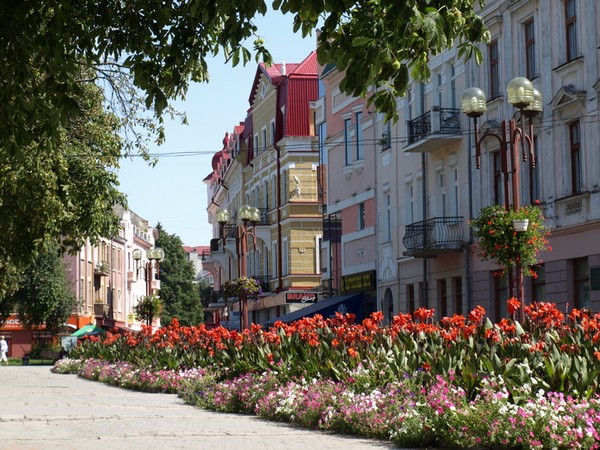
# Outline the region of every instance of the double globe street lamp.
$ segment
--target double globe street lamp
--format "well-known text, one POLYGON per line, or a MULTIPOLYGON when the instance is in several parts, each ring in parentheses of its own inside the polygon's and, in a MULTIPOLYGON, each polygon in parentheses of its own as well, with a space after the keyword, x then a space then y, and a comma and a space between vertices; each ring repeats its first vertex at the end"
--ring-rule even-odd
MULTIPOLYGON (((252 238, 253 247, 256 248, 255 225, 261 220, 261 213, 259 209, 246 204, 241 206, 238 212, 243 225, 238 227, 238 231, 235 235, 238 261, 238 272, 240 277, 247 277, 247 266, 248 238, 252 238), (251 228, 247 225, 251 222, 251 228)), ((221 208, 216 212, 216 219, 220 226, 220 236, 223 242, 224 247, 226 243, 227 235, 224 231, 225 226, 230 222, 231 214, 227 209, 221 208)), ((240 330, 248 329, 248 310, 246 298, 239 298, 240 308, 240 330)))
MULTIPOLYGON (((487 129, 480 135, 480 131, 478 127, 478 118, 487 111, 487 101, 486 94, 480 89, 476 87, 471 87, 464 92, 461 100, 462 110, 467 116, 472 118, 474 126, 475 156, 476 168, 479 170, 482 150, 482 142, 489 137, 493 137, 498 141, 501 161, 501 169, 503 177, 505 209, 508 211, 511 206, 509 202, 510 193, 512 193, 512 208, 516 210, 520 208, 520 175, 519 146, 522 146, 521 155, 523 162, 528 162, 534 169, 536 163, 535 158, 533 118, 543 110, 541 93, 533 86, 531 81, 524 77, 516 77, 507 85, 507 95, 509 104, 518 109, 520 117, 520 127, 515 119, 503 120, 498 131, 487 129), (526 117, 528 122, 526 129, 525 122, 526 117), (509 188, 509 176, 511 181, 509 188)), ((523 320, 525 299, 523 275, 523 268, 516 264, 516 275, 517 295, 521 303, 521 320, 523 320)), ((509 275, 509 297, 513 296, 512 276, 509 275)), ((516 233, 527 229, 517 229, 514 223, 516 233)))
MULTIPOLYGON (((155 247, 147 250, 146 253, 146 258, 148 261, 145 268, 146 294, 148 296, 152 295, 152 270, 154 261, 156 261, 156 279, 159 279, 160 273, 160 268, 159 263, 164 259, 165 255, 164 250, 159 247, 155 247)), ((132 258, 136 261, 140 261, 142 258, 142 252, 139 248, 132 251, 132 258)))

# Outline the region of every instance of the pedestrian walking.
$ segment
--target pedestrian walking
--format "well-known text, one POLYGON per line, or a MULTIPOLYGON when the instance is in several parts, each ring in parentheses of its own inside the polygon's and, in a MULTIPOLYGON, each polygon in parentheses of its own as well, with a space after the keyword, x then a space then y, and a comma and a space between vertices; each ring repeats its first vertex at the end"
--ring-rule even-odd
POLYGON ((8 353, 8 346, 4 336, 0 336, 0 364, 4 361, 8 367, 7 351, 8 353))

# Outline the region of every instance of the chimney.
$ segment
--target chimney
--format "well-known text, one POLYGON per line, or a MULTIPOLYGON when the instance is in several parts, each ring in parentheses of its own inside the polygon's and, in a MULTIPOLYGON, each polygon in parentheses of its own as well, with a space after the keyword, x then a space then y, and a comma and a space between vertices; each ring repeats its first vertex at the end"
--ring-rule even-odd
POLYGON ((281 74, 285 76, 286 74, 286 65, 284 61, 281 64, 281 74))

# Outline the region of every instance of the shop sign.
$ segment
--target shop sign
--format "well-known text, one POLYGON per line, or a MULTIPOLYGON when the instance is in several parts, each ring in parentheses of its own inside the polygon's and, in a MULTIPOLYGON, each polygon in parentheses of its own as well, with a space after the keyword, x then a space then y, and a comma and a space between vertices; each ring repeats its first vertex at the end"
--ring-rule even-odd
POLYGON ((50 339, 53 337, 52 336, 51 332, 43 330, 44 331, 35 331, 35 330, 31 333, 33 334, 33 338, 38 339, 50 339))
POLYGON ((368 271, 342 277, 342 292, 363 291, 369 291, 375 289, 375 271, 368 271))
MULTIPOLYGON (((4 321, 0 327, 3 330, 24 330, 26 329, 22 323, 19 319, 17 315, 11 315, 4 321)), ((45 329, 45 323, 44 325, 34 327, 38 329, 45 329)))
POLYGON ((286 295, 286 303, 317 303, 317 293, 313 292, 287 292, 286 295))

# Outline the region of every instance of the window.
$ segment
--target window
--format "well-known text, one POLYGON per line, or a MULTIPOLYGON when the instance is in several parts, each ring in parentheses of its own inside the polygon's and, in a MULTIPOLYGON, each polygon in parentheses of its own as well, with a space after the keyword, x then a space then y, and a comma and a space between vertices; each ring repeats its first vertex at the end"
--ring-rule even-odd
POLYGON ((509 317, 508 313, 507 304, 508 298, 507 280, 507 276, 498 271, 494 271, 492 274, 494 282, 494 297, 496 320, 497 321, 501 318, 505 318, 509 317))
POLYGON ((254 134, 253 151, 254 156, 258 155, 259 151, 259 137, 257 133, 255 136, 254 134))
MULTIPOLYGON (((530 205, 536 200, 540 200, 540 192, 538 172, 537 169, 530 164, 528 166, 529 195, 530 205)), ((537 144, 537 138, 535 135, 533 138, 533 153, 536 162, 537 160, 537 150, 536 152, 537 144)))
POLYGON ((275 122, 273 119, 270 124, 270 129, 271 133, 270 140, 270 144, 273 145, 275 144, 275 122))
POLYGON ((413 88, 409 88, 407 89, 406 98, 407 107, 406 116, 406 120, 408 121, 412 120, 413 116, 414 100, 413 88))
POLYGON ((579 120, 570 124, 569 125, 570 160, 571 164, 571 187, 573 195, 582 191, 582 166, 580 140, 580 125, 579 120))
POLYGON ((452 278, 452 285, 454 294, 453 301, 454 305, 453 306, 453 313, 459 315, 463 314, 463 309, 462 304, 463 296, 462 280, 461 276, 452 278))
POLYGON ((289 274, 289 246, 287 238, 282 239, 282 275, 285 276, 289 274))
POLYGON ((315 257, 315 273, 320 274, 321 274, 322 270, 321 265, 321 250, 323 247, 323 237, 322 235, 319 235, 315 236, 315 251, 314 249, 315 257))
POLYGON ((443 107, 444 106, 443 101, 443 91, 442 87, 443 81, 442 73, 438 71, 437 76, 437 83, 436 81, 437 87, 437 106, 443 107))
POLYGON ((324 122, 318 125, 318 141, 320 156, 320 164, 325 165, 328 161, 328 154, 326 145, 327 131, 327 124, 328 123, 324 122))
POLYGON ((545 293, 545 269, 543 263, 532 267, 533 272, 533 276, 531 278, 532 282, 531 301, 534 302, 541 302, 545 301, 546 294, 545 293))
POLYGON ((348 118, 344 120, 344 136, 345 158, 345 164, 348 165, 352 162, 351 150, 350 141, 350 122, 352 121, 348 118))
POLYGON ((385 194, 385 206, 386 208, 385 213, 384 238, 386 242, 391 242, 391 198, 390 194, 385 194))
POLYGON ((386 150, 390 148, 391 148, 391 123, 392 122, 388 121, 383 126, 384 130, 382 134, 381 141, 382 150, 386 150))
POLYGON ((267 131, 266 127, 262 129, 262 149, 260 150, 266 150, 267 146, 268 146, 267 135, 267 131))
POLYGON ((455 216, 459 216, 459 185, 458 168, 454 166, 453 171, 453 177, 454 175, 453 184, 453 200, 452 198, 453 204, 453 213, 455 216))
POLYGON ((527 78, 531 80, 537 76, 536 58, 535 37, 535 33, 534 22, 533 18, 532 18, 524 23, 525 45, 526 74, 527 78))
POLYGON ((282 188, 283 186, 282 193, 282 202, 286 204, 289 198, 289 189, 290 187, 288 183, 288 171, 284 170, 281 177, 282 179, 282 188))
POLYGON ((500 151, 496 151, 492 153, 493 171, 493 182, 494 196, 493 198, 494 204, 502 205, 504 202, 503 179, 502 160, 502 155, 500 151))
POLYGON ((585 257, 572 260, 573 266, 573 283, 574 307, 580 309, 590 307, 590 295, 589 276, 588 261, 585 257))
POLYGON ((362 120, 362 112, 355 112, 355 125, 356 129, 355 133, 356 145, 356 160, 364 160, 364 153, 363 136, 361 120, 362 120))
POLYGON ((437 176, 438 181, 437 184, 437 194, 439 201, 438 212, 441 217, 447 217, 447 191, 445 177, 445 173, 442 171, 438 171, 437 176))
POLYGON ((499 63, 498 46, 498 42, 495 40, 488 45, 489 67, 489 91, 492 99, 498 97, 500 94, 499 81, 499 63))
POLYGON ((357 206, 359 207, 358 220, 359 221, 358 225, 358 229, 361 230, 365 229, 366 223, 366 219, 365 204, 361 203, 357 206))
POLYGON ((412 184, 406 184, 406 219, 408 224, 413 223, 414 221, 414 188, 412 184))
POLYGON ((565 0, 565 16, 566 46, 566 58, 567 62, 574 60, 577 56, 577 39, 576 24, 577 18, 576 13, 575 0, 565 0))
POLYGON ((448 299, 447 284, 446 279, 438 279, 438 287, 439 309, 440 317, 448 317, 448 299))
POLYGON ((279 269, 278 258, 279 256, 278 251, 278 247, 277 242, 273 242, 272 245, 272 267, 273 277, 271 278, 275 278, 279 276, 279 269))
POLYGON ((451 71, 450 92, 450 100, 451 102, 450 107, 455 108, 457 107, 456 101, 457 97, 456 92, 456 69, 454 64, 452 64, 451 67, 451 71))

